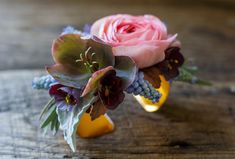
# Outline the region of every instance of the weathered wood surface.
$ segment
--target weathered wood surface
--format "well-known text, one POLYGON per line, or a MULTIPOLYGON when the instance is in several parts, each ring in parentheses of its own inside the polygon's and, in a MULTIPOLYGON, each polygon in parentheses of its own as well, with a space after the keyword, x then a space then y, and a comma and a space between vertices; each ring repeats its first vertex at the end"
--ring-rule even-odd
POLYGON ((30 0, 0 0, 0 71, 0 126, 0 159, 11 158, 93 158, 136 158, 184 159, 199 158, 218 159, 235 158, 235 52, 235 28, 235 2, 231 0, 203 0, 193 1, 181 0, 176 2, 172 0, 118 1, 110 0, 94 1, 78 1, 48 0, 44 1, 30 0), (37 70, 52 62, 50 52, 51 41, 59 34, 63 27, 69 24, 81 28, 84 23, 90 23, 100 17, 115 13, 123 13, 140 14, 149 13, 157 15, 166 22, 171 33, 178 32, 183 45, 183 51, 186 57, 192 57, 201 69, 201 76, 214 82, 214 87, 201 87, 177 84, 173 85, 171 95, 163 108, 155 113, 146 113, 132 97, 128 96, 123 104, 115 111, 109 112, 116 125, 116 132, 96 139, 77 139, 79 152, 73 154, 63 139, 61 132, 55 137, 50 134, 43 136, 39 126, 38 117, 41 109, 48 99, 47 93, 42 91, 35 91, 31 89, 31 82, 32 78, 45 72, 37 70))
POLYGON ((43 73, 40 71, 4 71, 0 73, 0 81, 1 85, 0 90, 0 124, 1 128, 0 143, 0 158, 64 158, 144 158, 157 158, 170 159, 174 158, 185 159, 198 158, 223 159, 235 157, 235 112, 234 93, 231 89, 234 83, 215 83, 214 88, 204 87, 204 88, 186 85, 174 84, 172 88, 172 94, 163 108, 159 111, 155 113, 149 113, 145 112, 132 96, 128 96, 123 104, 116 110, 109 113, 116 125, 116 132, 94 139, 77 139, 79 152, 73 154, 63 138, 61 132, 55 136, 50 134, 43 136, 39 126, 38 116, 43 104, 47 103, 48 97, 47 92, 31 90, 30 84, 33 77, 43 73))

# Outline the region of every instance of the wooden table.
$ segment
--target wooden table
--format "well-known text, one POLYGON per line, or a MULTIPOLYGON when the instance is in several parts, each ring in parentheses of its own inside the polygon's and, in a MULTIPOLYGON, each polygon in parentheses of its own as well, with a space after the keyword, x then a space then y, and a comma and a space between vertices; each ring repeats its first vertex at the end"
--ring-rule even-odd
POLYGON ((184 0, 175 2, 168 0, 123 1, 103 0, 99 3, 94 0, 89 2, 79 1, 48 0, 44 1, 30 0, 0 0, 0 36, 0 134, 0 158, 6 159, 17 158, 39 158, 43 159, 64 158, 122 158, 145 159, 149 158, 170 159, 190 159, 194 158, 219 159, 235 159, 235 79, 235 44, 235 3, 231 0, 222 1, 202 0, 194 2, 184 0), (73 154, 64 140, 61 131, 55 137, 51 134, 43 136, 39 126, 38 116, 42 107, 49 98, 46 92, 32 90, 31 85, 32 78, 46 73, 42 69, 44 65, 52 63, 50 52, 51 41, 58 35, 63 27, 69 24, 79 28, 85 23, 92 23, 96 18, 115 13, 122 13, 141 14, 148 13, 157 15, 165 21, 171 33, 178 32, 183 45, 183 51, 186 57, 192 57, 201 70, 200 76, 213 82, 214 87, 204 87, 185 85, 174 83, 171 90, 172 92, 167 102, 162 109, 155 113, 146 113, 132 96, 128 95, 124 103, 116 110, 109 113, 116 126, 115 132, 95 139, 77 139, 79 151, 73 154))

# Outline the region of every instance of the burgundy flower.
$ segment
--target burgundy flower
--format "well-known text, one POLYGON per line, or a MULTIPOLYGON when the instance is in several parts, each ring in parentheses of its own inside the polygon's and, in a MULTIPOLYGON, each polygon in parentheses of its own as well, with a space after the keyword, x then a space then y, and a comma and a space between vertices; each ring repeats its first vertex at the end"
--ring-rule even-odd
POLYGON ((54 97, 57 105, 59 109, 63 110, 67 110, 71 111, 75 105, 79 104, 79 100, 81 91, 77 89, 69 87, 64 86, 60 84, 57 84, 52 86, 51 87, 49 90, 49 94, 54 97))
POLYGON ((161 72, 167 80, 173 79, 179 75, 179 71, 178 69, 184 62, 184 58, 182 54, 180 52, 180 48, 178 47, 169 47, 165 52, 165 57, 164 61, 161 62, 156 65, 160 70, 161 72))
POLYGON ((122 79, 121 78, 116 76, 116 71, 114 70, 110 70, 103 76, 99 83, 98 90, 98 94, 103 104, 109 109, 115 109, 124 99, 125 95, 123 91, 124 90, 123 83, 122 79))

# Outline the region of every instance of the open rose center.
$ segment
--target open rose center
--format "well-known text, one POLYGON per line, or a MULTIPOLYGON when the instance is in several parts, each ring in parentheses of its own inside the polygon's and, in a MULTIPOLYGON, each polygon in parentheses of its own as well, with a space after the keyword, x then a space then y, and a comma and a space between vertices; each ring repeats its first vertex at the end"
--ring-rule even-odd
POLYGON ((136 31, 136 26, 129 24, 121 24, 117 27, 118 33, 125 33, 123 34, 128 33, 132 33, 136 31))

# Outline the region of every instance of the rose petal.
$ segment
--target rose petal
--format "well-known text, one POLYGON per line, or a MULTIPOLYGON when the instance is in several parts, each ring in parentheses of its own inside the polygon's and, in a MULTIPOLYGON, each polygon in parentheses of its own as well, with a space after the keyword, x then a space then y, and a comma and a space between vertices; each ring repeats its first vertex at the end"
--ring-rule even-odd
POLYGON ((153 46, 146 43, 146 44, 134 46, 122 46, 114 47, 113 50, 115 56, 122 56, 120 55, 132 57, 133 59, 139 68, 142 68, 154 65, 155 64, 162 61, 164 59, 165 55, 165 53, 164 52, 175 39, 177 35, 174 35, 174 36, 164 41, 158 41, 158 46, 153 46), (148 59, 149 60, 144 60, 144 59, 148 59))

